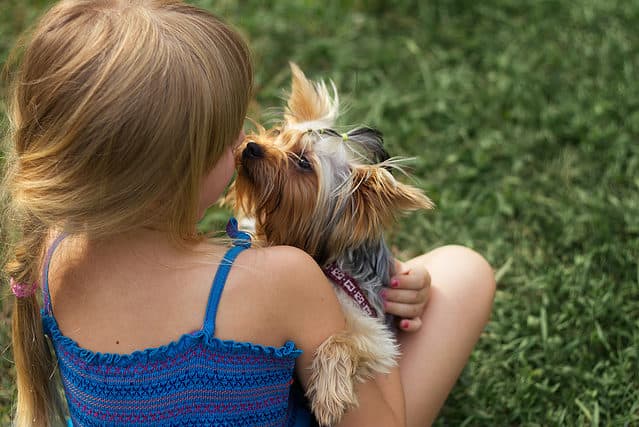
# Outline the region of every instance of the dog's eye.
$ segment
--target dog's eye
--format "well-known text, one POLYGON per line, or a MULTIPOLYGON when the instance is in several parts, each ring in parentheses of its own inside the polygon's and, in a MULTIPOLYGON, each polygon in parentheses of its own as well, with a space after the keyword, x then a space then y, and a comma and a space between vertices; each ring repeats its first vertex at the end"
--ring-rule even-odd
POLYGON ((305 170, 312 170, 312 166, 311 164, 305 156, 302 155, 298 157, 297 161, 297 165, 301 168, 305 170))

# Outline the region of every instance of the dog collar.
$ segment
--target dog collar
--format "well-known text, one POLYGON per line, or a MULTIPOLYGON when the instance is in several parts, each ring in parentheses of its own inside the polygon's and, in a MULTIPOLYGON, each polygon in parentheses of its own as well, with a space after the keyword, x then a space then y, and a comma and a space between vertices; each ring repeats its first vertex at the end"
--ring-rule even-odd
POLYGON ((366 297, 355 279, 351 276, 339 268, 335 262, 322 269, 325 275, 341 288, 341 289, 348 294, 351 299, 357 303, 362 310, 370 316, 376 318, 377 314, 375 310, 366 297))

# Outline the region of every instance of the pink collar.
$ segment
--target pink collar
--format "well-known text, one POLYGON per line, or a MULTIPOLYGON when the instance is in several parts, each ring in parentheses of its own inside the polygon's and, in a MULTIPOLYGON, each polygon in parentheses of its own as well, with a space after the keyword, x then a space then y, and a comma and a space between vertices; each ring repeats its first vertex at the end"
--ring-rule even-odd
POLYGON ((325 275, 330 279, 344 291, 348 294, 351 299, 356 302, 363 311, 372 317, 377 317, 377 313, 366 297, 355 279, 338 267, 336 263, 332 263, 322 269, 325 275))

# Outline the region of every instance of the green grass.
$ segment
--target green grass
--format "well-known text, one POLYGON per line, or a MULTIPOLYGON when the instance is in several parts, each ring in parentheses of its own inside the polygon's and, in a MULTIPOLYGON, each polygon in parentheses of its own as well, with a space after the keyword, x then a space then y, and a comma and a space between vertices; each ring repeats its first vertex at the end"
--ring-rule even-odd
MULTIPOLYGON (((282 90, 288 85, 287 61, 296 60, 311 77, 333 78, 348 106, 342 124, 368 124, 383 129, 390 153, 414 157, 413 174, 439 206, 432 214, 409 216, 393 234, 394 243, 406 257, 449 242, 468 245, 483 253, 497 271, 498 285, 493 316, 438 420, 439 425, 531 426, 542 425, 639 425, 639 96, 639 31, 639 2, 621 0, 525 1, 513 0, 383 1, 339 0, 326 7, 320 1, 237 2, 229 0, 217 2, 213 9, 241 28, 254 49, 258 102, 268 114, 270 106, 280 107, 282 90)), ((0 60, 17 32, 31 20, 42 2, 16 0, 0 12, 0 60)), ((7 325, 0 328, 0 424, 7 424, 12 387, 7 325)), ((217 224, 227 213, 214 210, 207 224, 217 224)), ((5 319, 8 305, 2 300, 0 311, 5 319)), ((201 0, 197 3, 210 8, 214 2, 201 0)))

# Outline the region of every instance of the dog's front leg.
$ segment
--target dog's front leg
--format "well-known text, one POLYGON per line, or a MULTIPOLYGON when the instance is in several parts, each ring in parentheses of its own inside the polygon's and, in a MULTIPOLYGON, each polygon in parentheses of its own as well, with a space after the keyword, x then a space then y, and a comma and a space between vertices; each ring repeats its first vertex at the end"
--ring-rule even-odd
POLYGON ((355 376, 357 381, 363 381, 372 377, 379 373, 389 373, 391 369, 397 366, 397 361, 400 355, 399 347, 393 333, 382 320, 370 317, 365 313, 343 292, 338 291, 338 296, 343 308, 347 323, 359 360, 355 376))
POLYGON ((321 425, 329 426, 338 423, 346 411, 358 405, 355 389, 355 384, 366 380, 379 373, 387 373, 397 365, 399 350, 392 332, 380 321, 368 316, 352 303, 349 297, 338 291, 338 296, 342 304, 347 326, 346 330, 330 337, 318 347, 312 363, 312 371, 306 393, 311 403, 311 408, 316 418, 321 425))

